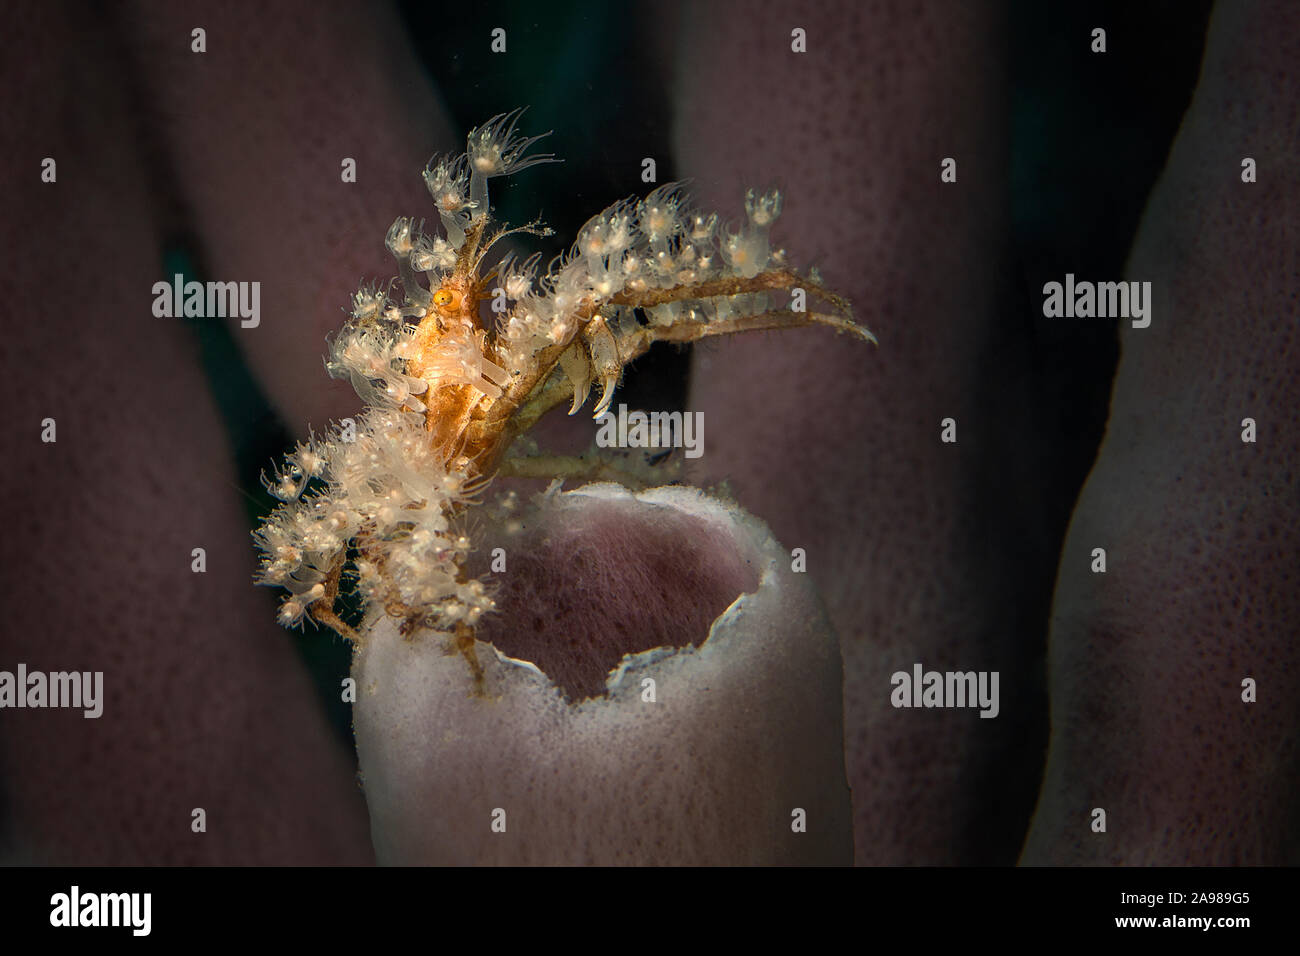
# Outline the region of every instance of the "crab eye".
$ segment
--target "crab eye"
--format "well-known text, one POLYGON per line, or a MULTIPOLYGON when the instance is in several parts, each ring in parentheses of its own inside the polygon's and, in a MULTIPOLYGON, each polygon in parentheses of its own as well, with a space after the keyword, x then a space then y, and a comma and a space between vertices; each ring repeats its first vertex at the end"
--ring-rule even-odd
POLYGON ((433 293, 432 298, 433 304, 440 308, 444 308, 453 304, 455 296, 452 291, 445 289, 440 289, 433 293))

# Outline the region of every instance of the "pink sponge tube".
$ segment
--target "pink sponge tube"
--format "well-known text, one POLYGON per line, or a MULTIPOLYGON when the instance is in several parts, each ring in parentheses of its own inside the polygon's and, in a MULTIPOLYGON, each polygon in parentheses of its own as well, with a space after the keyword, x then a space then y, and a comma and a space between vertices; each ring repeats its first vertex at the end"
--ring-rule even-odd
MULTIPOLYGON (((586 643, 572 667, 552 655, 548 667, 565 673, 563 688, 537 666, 478 640, 475 651, 485 673, 479 692, 467 662, 430 633, 406 640, 383 618, 362 643, 353 666, 359 694, 353 717, 376 857, 386 864, 849 864, 852 860, 850 808, 843 757, 839 648, 806 575, 792 572, 790 558, 758 520, 693 488, 657 488, 635 495, 620 486, 604 483, 543 499, 517 546, 542 557, 510 568, 502 588, 530 590, 530 581, 584 541, 602 556, 623 555, 618 567, 599 575, 604 612, 598 621, 616 661, 592 697, 582 691, 599 654, 586 643), (683 529, 692 533, 691 549, 709 559, 688 571, 693 580, 667 580, 669 599, 642 590, 647 567, 680 549, 683 529), (679 646, 641 647, 618 660, 638 604, 649 605, 679 646), (711 626, 697 611, 731 588, 711 626)), ((559 602, 583 594, 583 580, 547 581, 531 616, 502 618, 507 629, 531 631, 535 621, 556 619, 559 602)), ((506 630, 495 634, 498 646, 544 646, 506 630)))

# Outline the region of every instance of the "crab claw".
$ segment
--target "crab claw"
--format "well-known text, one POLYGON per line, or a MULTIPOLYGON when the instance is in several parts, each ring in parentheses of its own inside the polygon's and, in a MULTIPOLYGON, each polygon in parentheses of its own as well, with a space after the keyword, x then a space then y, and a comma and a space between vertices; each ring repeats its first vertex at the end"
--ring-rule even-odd
POLYGON ((602 377, 602 394, 594 412, 594 418, 600 418, 607 412, 611 404, 619 375, 617 371, 606 374, 602 377))
POLYGON ((560 357, 560 364, 566 376, 573 387, 573 400, 568 414, 573 416, 586 401, 593 378, 593 372, 587 356, 581 346, 568 348, 560 357))
POLYGON ((602 384, 602 394, 594 413, 594 418, 600 418, 609 408, 613 398, 613 393, 622 370, 622 366, 619 360, 617 341, 602 315, 597 315, 583 330, 582 335, 590 351, 591 366, 600 375, 602 384))

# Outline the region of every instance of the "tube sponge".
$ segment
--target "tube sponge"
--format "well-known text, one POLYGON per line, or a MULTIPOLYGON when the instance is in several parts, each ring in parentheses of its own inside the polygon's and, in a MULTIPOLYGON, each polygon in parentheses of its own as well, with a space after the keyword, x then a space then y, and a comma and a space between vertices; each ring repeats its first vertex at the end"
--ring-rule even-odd
MULTIPOLYGON (((697 572, 733 582, 752 568, 753 593, 740 594, 711 625, 704 640, 684 633, 681 645, 651 647, 626 655, 609 674, 601 695, 578 700, 533 663, 508 656, 481 640, 474 647, 484 671, 483 692, 477 694, 470 668, 432 633, 403 638, 392 620, 379 615, 357 650, 353 672, 359 691, 354 713, 357 746, 378 860, 390 864, 850 864, 852 857, 850 806, 843 761, 841 667, 837 643, 807 577, 790 571, 789 557, 759 520, 698 490, 671 486, 634 494, 618 485, 600 484, 542 497, 526 524, 535 547, 574 545, 551 532, 572 527, 575 514, 589 511, 588 542, 604 555, 664 555, 681 546, 682 524, 694 528, 689 545, 714 555, 697 572), (646 539, 646 527, 665 527, 662 537, 646 539), (627 535, 636 535, 637 548, 623 548, 627 535)), ((664 606, 664 614, 679 620, 710 588, 705 581, 664 606)), ((633 590, 644 582, 643 568, 628 566, 624 579, 633 590)), ((583 582, 548 590, 557 601, 583 582)), ((610 595, 610 605, 630 606, 626 595, 610 595)), ((523 585, 506 573, 503 590, 523 585)), ((612 633, 623 623, 616 617, 605 622, 612 633)), ((554 617, 557 607, 538 607, 536 612, 554 617)))

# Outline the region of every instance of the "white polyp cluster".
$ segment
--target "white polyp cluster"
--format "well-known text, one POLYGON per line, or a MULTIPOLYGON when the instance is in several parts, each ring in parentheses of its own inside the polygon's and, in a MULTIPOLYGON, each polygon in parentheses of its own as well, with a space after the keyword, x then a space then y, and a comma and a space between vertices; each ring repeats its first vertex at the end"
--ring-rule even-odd
POLYGON ((498 286, 502 289, 509 300, 518 301, 525 299, 532 293, 536 279, 541 253, 534 253, 520 263, 513 254, 508 254, 498 266, 498 286))
POLYGON ((425 422, 437 391, 446 386, 472 386, 490 404, 513 385, 543 380, 542 354, 559 363, 573 388, 575 412, 597 379, 604 385, 596 414, 607 408, 623 365, 618 336, 640 330, 639 309, 653 327, 729 318, 765 310, 765 293, 698 295, 693 287, 719 279, 750 279, 783 260, 769 245, 768 231, 782 209, 780 193, 746 194, 747 223, 738 230, 719 231, 717 214, 694 211, 679 183, 660 186, 642 200, 625 199, 610 206, 583 225, 568 256, 559 258, 539 277, 539 257, 503 259, 496 267, 496 285, 509 303, 492 328, 481 328, 455 296, 483 297, 492 286, 480 272, 488 248, 508 232, 543 233, 536 225, 491 233, 487 180, 556 160, 550 154, 528 155, 527 150, 542 137, 516 136, 517 109, 470 131, 465 154, 436 161, 423 174, 446 236, 428 236, 412 217, 397 217, 385 237, 404 295, 395 298, 392 284, 364 286, 353 296, 351 320, 331 343, 326 365, 331 376, 348 379, 367 406, 352 427, 301 442, 263 483, 282 503, 254 535, 264 555, 259 581, 289 591, 279 616, 284 624, 296 624, 320 600, 332 601, 339 570, 350 557, 361 596, 443 628, 477 621, 493 604, 482 585, 460 572, 470 540, 453 526, 471 490, 470 463, 449 447, 433 448, 425 422), (674 289, 672 302, 643 306, 637 298, 674 289))
POLYGON ((325 459, 321 441, 313 435, 305 442, 299 442, 294 451, 286 455, 283 464, 276 469, 272 476, 263 475, 263 483, 269 493, 282 501, 291 501, 299 498, 310 479, 322 477, 325 465, 325 459))
POLYGON ((780 194, 775 190, 760 197, 751 189, 746 193, 745 207, 748 219, 748 226, 735 233, 730 233, 723 239, 721 249, 723 256, 736 274, 744 278, 752 278, 768 267, 770 255, 768 229, 780 213, 782 202, 780 194))
POLYGON ((351 326, 343 330, 331 344, 331 354, 325 365, 331 377, 348 379, 361 398, 369 405, 397 408, 404 407, 416 412, 425 412, 425 404, 417 397, 428 391, 429 385, 426 380, 405 374, 406 352, 412 338, 411 330, 399 327, 366 326, 351 326))
POLYGON ((494 606, 491 597, 479 580, 463 580, 459 568, 470 548, 469 539, 455 527, 450 514, 467 500, 474 488, 464 462, 449 461, 428 443, 421 414, 394 407, 371 407, 357 419, 354 435, 337 426, 327 437, 302 444, 288 459, 289 474, 297 474, 297 490, 254 534, 263 554, 259 583, 283 587, 290 593, 280 608, 280 621, 288 626, 299 622, 314 602, 326 597, 326 578, 343 560, 353 545, 362 556, 356 564, 357 589, 367 601, 401 605, 436 628, 446 630, 461 622, 473 624, 494 606), (317 486, 302 493, 312 479, 317 486))
POLYGON ((410 217, 398 217, 389 230, 384 242, 398 265, 399 279, 406 294, 405 304, 397 313, 402 317, 423 317, 431 302, 431 293, 419 283, 416 275, 417 271, 437 274, 439 282, 443 271, 440 267, 440 257, 435 254, 436 245, 421 234, 420 227, 410 217), (421 269, 417 270, 415 260, 418 253, 421 269))
MULTIPOLYGON (((576 329, 575 311, 595 304, 612 328, 636 322, 631 308, 601 304, 625 291, 632 294, 694 285, 721 278, 752 278, 766 269, 780 264, 779 254, 772 253, 767 233, 781 210, 782 198, 776 190, 759 196, 752 190, 746 195, 747 226, 720 236, 717 214, 692 210, 680 183, 661 185, 641 201, 623 200, 602 211, 582 226, 570 255, 539 281, 540 294, 532 294, 535 285, 502 286, 514 304, 500 323, 497 346, 510 368, 522 364, 535 350, 568 339, 576 329)), ((728 317, 766 308, 766 295, 752 294, 680 300, 644 309, 651 324, 666 326, 681 320, 696 321, 728 317)))
POLYGON ((452 326, 436 345, 426 351, 423 358, 425 375, 441 384, 470 384, 491 399, 500 396, 504 387, 510 383, 512 377, 508 371, 487 357, 486 331, 452 326))
POLYGON ((475 206, 469 199, 469 177, 466 156, 463 154, 457 157, 442 158, 438 163, 427 168, 424 173, 424 180, 438 210, 452 250, 452 264, 454 264, 454 250, 464 244, 465 230, 469 227, 475 206))
POLYGON ((422 236, 417 239, 411 255, 411 264, 416 272, 430 274, 434 273, 441 274, 453 271, 456 261, 456 251, 446 239, 439 237, 431 239, 422 236))

